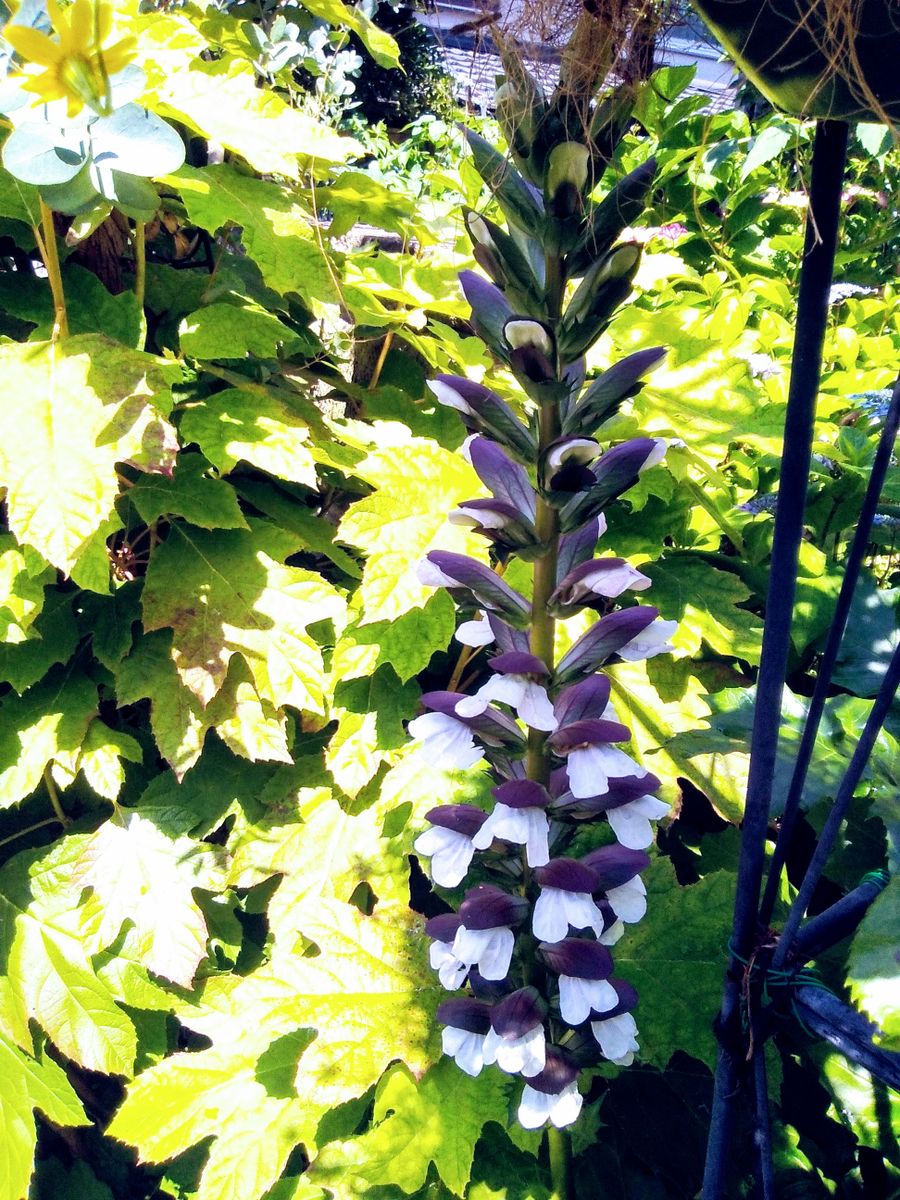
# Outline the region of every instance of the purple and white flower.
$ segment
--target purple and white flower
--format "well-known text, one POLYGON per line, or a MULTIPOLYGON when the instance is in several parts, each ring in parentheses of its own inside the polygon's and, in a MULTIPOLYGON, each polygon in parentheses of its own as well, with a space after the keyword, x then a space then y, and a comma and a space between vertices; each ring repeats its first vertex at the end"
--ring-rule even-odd
POLYGON ((601 601, 617 597, 627 590, 643 591, 651 586, 651 580, 623 559, 611 557, 591 560, 578 566, 565 577, 550 598, 549 603, 556 611, 567 612, 581 606, 589 606, 601 601))
POLYGON ((422 714, 409 722, 407 731, 418 744, 417 753, 434 767, 451 770, 463 770, 472 766, 484 757, 484 749, 476 744, 472 731, 466 723, 449 714, 433 711, 422 714))
POLYGON ((586 854, 581 861, 593 871, 599 880, 598 890, 602 891, 617 918, 625 923, 635 923, 643 917, 647 908, 646 889, 639 873, 649 865, 650 859, 643 850, 616 845, 603 847, 586 854))
POLYGON ((549 675, 548 669, 540 659, 532 654, 513 652, 497 656, 490 663, 493 675, 475 694, 460 701, 455 708, 457 715, 469 718, 483 713, 491 701, 499 701, 513 707, 521 719, 530 727, 549 732, 556 728, 556 718, 545 687, 538 680, 549 675))
POLYGON ((543 1023, 546 1007, 535 987, 526 987, 510 994, 492 1009, 490 1016, 491 1027, 484 1040, 484 1063, 495 1063, 506 1073, 534 1076, 544 1069, 546 1058, 546 1046, 543 1023))
POLYGON ((638 1000, 637 991, 624 980, 611 980, 612 985, 617 997, 616 1003, 607 1009, 594 1014, 591 1024, 591 1029, 604 1057, 618 1065, 627 1066, 633 1062, 635 1053, 640 1050, 637 1038, 637 1026, 631 1011, 636 1007, 638 1000))
POLYGON ((563 1128, 574 1123, 581 1111, 583 1099, 577 1087, 578 1069, 561 1048, 547 1047, 544 1070, 530 1078, 524 1087, 517 1114, 519 1122, 525 1129, 537 1129, 550 1122, 557 1128, 563 1128))
POLYGON ((456 991, 462 986, 469 971, 468 965, 461 961, 453 951, 453 942, 461 924, 459 916, 454 913, 445 913, 426 921, 425 932, 433 940, 429 950, 429 961, 432 969, 436 971, 443 987, 449 991, 456 991))
POLYGON ((619 1000, 616 991, 608 981, 613 972, 613 960, 608 950, 600 943, 578 938, 567 938, 555 944, 540 943, 538 949, 540 956, 559 975, 559 1005, 561 1018, 573 1027, 587 1020, 592 1010, 602 1011, 616 1004, 619 1000))
POLYGON ((574 859, 558 858, 535 870, 535 879, 541 890, 534 907, 532 926, 535 937, 547 943, 559 942, 567 936, 570 926, 576 929, 591 928, 598 937, 603 934, 606 923, 603 912, 594 902, 592 894, 600 889, 599 877, 590 867, 574 859))
POLYGON ((452 953, 470 968, 476 966, 483 977, 489 981, 504 979, 508 974, 514 947, 513 926, 520 924, 527 914, 529 905, 524 898, 510 895, 494 885, 481 884, 469 891, 459 910, 460 924, 452 944, 452 953))
POLYGON ((442 887, 455 887, 463 880, 471 864, 475 849, 473 839, 488 818, 486 813, 471 805, 460 804, 439 806, 430 810, 425 817, 433 826, 419 835, 413 844, 417 853, 431 858, 431 873, 433 881, 442 887))
POLYGON ((442 1048, 445 1055, 453 1058, 459 1068, 472 1077, 479 1075, 485 1062, 484 1052, 485 1038, 491 1027, 491 1005, 477 999, 465 997, 447 1000, 437 1007, 437 1019, 446 1026, 442 1031, 442 1048))
POLYGON ((550 801, 550 796, 540 784, 527 780, 511 780, 492 790, 496 801, 493 812, 486 818, 472 838, 472 844, 475 849, 487 849, 495 838, 525 846, 526 860, 530 867, 542 866, 549 862, 549 821, 545 810, 550 801))
POLYGON ((566 758, 566 770, 572 795, 577 798, 595 796, 608 790, 610 778, 646 775, 645 770, 630 757, 611 743, 630 739, 631 733, 624 725, 602 718, 575 721, 565 725, 554 733, 548 741, 555 753, 566 758))

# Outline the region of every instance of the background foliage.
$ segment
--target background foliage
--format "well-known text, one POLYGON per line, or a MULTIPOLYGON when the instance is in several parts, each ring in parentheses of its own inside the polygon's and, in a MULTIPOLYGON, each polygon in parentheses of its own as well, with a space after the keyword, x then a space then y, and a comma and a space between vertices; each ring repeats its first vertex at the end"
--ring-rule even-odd
MULTIPOLYGON (((382 69, 397 62, 396 44, 360 8, 313 0, 284 24, 254 23, 239 6, 117 10, 148 77, 142 104, 175 124, 188 146, 188 164, 158 181, 160 207, 149 226, 145 304, 136 301, 128 237, 105 275, 96 235, 68 246, 58 217, 72 337, 52 341, 53 301, 38 264, 36 191, 0 171, 0 1198, 198 1197, 199 1200, 545 1200, 545 1154, 534 1136, 515 1129, 496 1073, 472 1081, 441 1060, 432 1017, 438 993, 425 964, 424 918, 439 910, 410 848, 435 800, 483 801, 480 775, 443 775, 409 753, 403 723, 454 671, 452 604, 415 578, 428 549, 484 554, 467 532, 446 524, 453 502, 478 494, 475 474, 457 451, 465 432, 424 379, 439 369, 510 385, 471 335, 455 272, 467 263, 460 204, 493 211, 453 129, 429 118, 399 148, 367 129, 359 140, 336 126, 321 87, 328 67, 301 50, 316 29, 351 30, 382 69), (363 219, 400 236, 392 254, 340 238, 363 219)), ((620 665, 614 697, 677 816, 661 831, 647 918, 617 955, 640 992, 641 1065, 596 1071, 575 1144, 584 1197, 692 1197, 699 1183, 715 1047, 711 1024, 724 965, 790 352, 810 129, 780 116, 703 112, 684 68, 658 71, 639 93, 618 174, 654 154, 661 166, 635 295, 606 333, 590 365, 654 344, 672 347, 664 369, 602 432, 612 443, 642 432, 674 439, 666 469, 652 472, 609 515, 608 543, 651 577, 660 615, 680 622, 675 659, 620 665)), ((897 237, 897 153, 877 126, 855 130, 804 544, 786 721, 796 727, 832 607, 900 345, 890 240, 897 237)), ((892 1195, 900 1178, 891 1096, 787 1026, 771 1055, 780 1185, 785 1196, 892 1195)), ((883 672, 896 632, 900 474, 893 468, 814 764, 797 859, 788 866, 796 879, 883 672)), ((897 716, 884 734, 820 893, 819 906, 897 856, 897 716)), ((899 901, 892 881, 852 941, 819 963, 824 980, 883 1022, 885 1044, 900 1045, 888 992, 899 901)), ((327 58, 346 35, 311 40, 327 58)))

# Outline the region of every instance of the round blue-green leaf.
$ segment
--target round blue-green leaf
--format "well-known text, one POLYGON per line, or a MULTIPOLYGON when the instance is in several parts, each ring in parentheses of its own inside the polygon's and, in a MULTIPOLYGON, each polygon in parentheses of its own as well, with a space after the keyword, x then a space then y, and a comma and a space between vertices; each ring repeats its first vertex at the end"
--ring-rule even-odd
POLYGON ((11 175, 23 182, 40 186, 66 183, 76 176, 86 162, 86 155, 79 139, 71 128, 61 128, 44 121, 27 121, 15 129, 3 146, 2 163, 11 175))
POLYGON ((147 177, 163 176, 176 170, 184 163, 185 152, 183 143, 177 132, 159 117, 135 104, 131 103, 114 112, 111 116, 93 121, 90 128, 93 156, 96 163, 120 172, 147 177))
POLYGON ((90 162, 86 162, 77 174, 69 180, 58 184, 41 187, 40 193, 45 202, 52 210, 72 216, 80 215, 94 208, 101 199, 93 181, 90 162))

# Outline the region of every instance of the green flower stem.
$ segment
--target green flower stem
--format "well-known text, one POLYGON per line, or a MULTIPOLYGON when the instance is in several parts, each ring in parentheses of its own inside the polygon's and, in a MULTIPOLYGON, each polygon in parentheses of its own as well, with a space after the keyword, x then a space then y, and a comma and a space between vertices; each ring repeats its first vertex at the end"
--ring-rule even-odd
POLYGON ((547 1141, 549 1154, 553 1200, 568 1200, 569 1194, 570 1159, 570 1142, 567 1133, 551 1125, 547 1130, 547 1141))
POLYGON ((65 299, 52 211, 40 197, 41 228, 35 230, 38 247, 46 269, 53 299, 55 318, 53 340, 67 337, 69 332, 65 299))
POLYGON ((133 237, 133 243, 135 266, 135 293, 139 306, 143 310, 146 287, 146 225, 142 222, 136 222, 133 237))

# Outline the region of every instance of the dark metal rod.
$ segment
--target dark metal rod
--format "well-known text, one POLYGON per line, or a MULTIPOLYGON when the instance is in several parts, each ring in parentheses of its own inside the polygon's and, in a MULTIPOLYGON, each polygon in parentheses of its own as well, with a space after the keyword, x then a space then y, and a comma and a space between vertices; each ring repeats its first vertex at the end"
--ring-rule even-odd
POLYGON ((900 686, 900 643, 895 650, 870 713, 839 788, 796 897, 790 910, 772 960, 772 970, 781 968, 790 952, 801 921, 815 890, 855 791, 865 769, 877 737, 900 686))
MULTIPOLYGON (((848 126, 841 121, 819 121, 816 128, 803 263, 801 271, 791 377, 786 414, 779 500, 776 512, 772 559, 751 746, 751 765, 743 824, 732 937, 734 952, 746 959, 755 938, 780 720, 782 690, 785 681, 799 548, 803 530, 803 513, 808 482, 816 400, 838 228, 848 126)), ((704 1174, 701 1200, 721 1200, 725 1181, 737 1071, 730 1044, 739 1036, 741 962, 733 957, 726 979, 718 1025, 723 1041, 719 1054, 712 1117, 713 1121, 704 1174)))
POLYGON ((886 886, 886 875, 883 882, 873 878, 865 880, 839 900, 800 926, 795 937, 791 956, 799 963, 806 963, 856 930, 871 905, 886 886))
POLYGON ((760 1200, 776 1200, 770 1116, 764 1042, 756 1045, 753 1057, 753 1069, 755 1116, 753 1135, 756 1164, 756 1193, 760 1200))
POLYGON ((786 799, 777 841, 769 868, 759 919, 761 924, 767 925, 771 919, 777 897, 781 873, 799 812, 808 770, 833 673, 870 535, 873 519, 891 460, 900 422, 900 377, 896 382, 873 465, 858 523, 846 561, 843 580, 827 640, 818 669, 815 687, 806 717, 804 728, 786 799))

